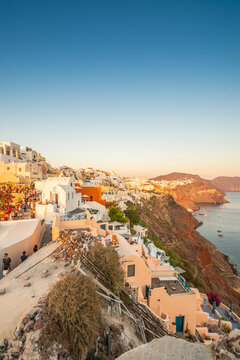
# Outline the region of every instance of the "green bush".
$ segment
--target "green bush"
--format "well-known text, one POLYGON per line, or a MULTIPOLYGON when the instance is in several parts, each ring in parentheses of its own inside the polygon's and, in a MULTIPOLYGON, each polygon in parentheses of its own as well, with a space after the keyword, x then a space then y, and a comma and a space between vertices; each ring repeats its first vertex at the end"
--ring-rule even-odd
POLYGON ((74 360, 78 360, 87 354, 87 352, 94 348, 96 337, 99 331, 100 321, 100 300, 96 291, 96 287, 91 277, 88 276, 71 274, 66 276, 61 280, 56 283, 50 291, 47 298, 46 313, 46 326, 43 330, 43 334, 44 344, 48 341, 57 342, 61 344, 63 348, 74 360))
POLYGON ((226 324, 225 323, 222 327, 222 330, 225 334, 226 332, 226 334, 231 332, 231 328, 226 324))
POLYGON ((117 253, 113 248, 109 247, 105 247, 98 243, 91 248, 88 257, 91 262, 107 277, 109 281, 109 285, 114 292, 118 293, 124 285, 124 273, 122 268, 120 264, 119 257, 117 253))
POLYGON ((133 226, 138 224, 140 220, 140 216, 137 210, 133 208, 128 208, 128 209, 124 211, 126 217, 129 219, 130 223, 130 227, 134 227, 133 226))
POLYGON ((194 281, 194 284, 198 289, 201 293, 205 293, 207 289, 205 284, 203 280, 201 278, 197 277, 194 281))
POLYGON ((112 222, 116 221, 122 223, 126 223, 127 221, 127 219, 122 211, 118 208, 113 206, 113 207, 110 208, 108 214, 112 222))

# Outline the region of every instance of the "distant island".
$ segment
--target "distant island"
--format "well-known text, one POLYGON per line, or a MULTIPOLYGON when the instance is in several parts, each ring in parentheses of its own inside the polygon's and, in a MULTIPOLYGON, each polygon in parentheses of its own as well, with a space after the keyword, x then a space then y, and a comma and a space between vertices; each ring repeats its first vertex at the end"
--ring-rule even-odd
POLYGON ((156 182, 169 181, 175 183, 176 181, 176 186, 167 189, 167 193, 173 196, 174 199, 177 203, 190 210, 197 210, 201 204, 211 204, 213 205, 225 203, 228 201, 224 198, 225 192, 217 186, 212 181, 202 178, 198 175, 196 175, 185 173, 174 172, 169 174, 158 176, 150 180, 156 182), (185 182, 185 184, 181 184, 181 182, 185 182))
POLYGON ((216 185, 220 190, 225 191, 240 191, 240 177, 236 177, 220 176, 212 180, 212 183, 216 185))

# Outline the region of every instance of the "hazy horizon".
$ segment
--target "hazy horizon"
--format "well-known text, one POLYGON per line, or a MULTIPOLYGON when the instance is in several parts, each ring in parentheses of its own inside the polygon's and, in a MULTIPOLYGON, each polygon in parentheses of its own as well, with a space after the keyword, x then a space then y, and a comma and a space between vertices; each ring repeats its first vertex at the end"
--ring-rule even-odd
POLYGON ((53 166, 66 165, 73 167, 91 167, 103 169, 111 169, 124 176, 143 176, 149 178, 173 172, 184 172, 196 174, 209 179, 219 176, 240 176, 239 158, 240 154, 239 134, 240 130, 240 2, 236 0, 204 0, 200 2, 196 0, 170 1, 157 0, 143 1, 93 1, 89 3, 73 0, 43 0, 39 2, 10 0, 0 3, 0 124, 0 140, 13 142, 31 147, 45 156, 53 166))

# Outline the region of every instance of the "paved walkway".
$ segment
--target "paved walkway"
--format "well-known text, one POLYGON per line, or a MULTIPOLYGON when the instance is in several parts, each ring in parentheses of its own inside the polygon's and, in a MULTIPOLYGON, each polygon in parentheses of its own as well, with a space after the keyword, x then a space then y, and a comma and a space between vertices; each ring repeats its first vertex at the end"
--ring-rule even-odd
POLYGON ((217 319, 218 319, 217 315, 212 313, 212 309, 207 303, 207 299, 204 299, 204 301, 202 305, 201 306, 201 307, 203 311, 208 313, 210 318, 217 319))
POLYGON ((232 323, 232 327, 233 331, 235 329, 240 329, 240 324, 231 317, 226 310, 220 307, 219 306, 217 310, 220 315, 225 318, 232 323))
POLYGON ((40 247, 42 247, 46 245, 51 242, 52 238, 51 232, 51 228, 49 224, 46 224, 45 232, 44 233, 41 240, 40 247))
POLYGON ((6 288, 6 293, 0 296, 0 317, 1 321, 0 332, 0 344, 5 337, 13 336, 12 334, 15 329, 20 323, 22 319, 38 302, 39 298, 47 294, 52 285, 59 279, 59 273, 67 271, 63 262, 53 262, 52 256, 46 257, 51 254, 60 243, 54 243, 44 247, 35 253, 11 272, 4 279, 0 280, 0 289, 6 288), (43 272, 47 270, 48 277, 42 277, 43 272), (27 283, 29 286, 25 287, 27 283))

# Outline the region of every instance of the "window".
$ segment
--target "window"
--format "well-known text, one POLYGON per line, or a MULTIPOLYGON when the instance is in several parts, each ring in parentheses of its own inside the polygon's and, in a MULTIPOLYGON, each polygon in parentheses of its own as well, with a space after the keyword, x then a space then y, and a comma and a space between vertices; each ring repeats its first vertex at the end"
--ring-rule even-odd
POLYGON ((68 200, 70 200, 70 193, 68 193, 68 200))
POLYGON ((10 167, 7 167, 7 170, 10 170, 10 167))
POLYGON ((74 199, 74 193, 72 193, 72 199, 74 199))
POLYGON ((135 276, 135 265, 128 265, 127 272, 127 276, 130 277, 135 276))
POLYGON ((19 172, 21 172, 21 168, 19 168, 19 172))

